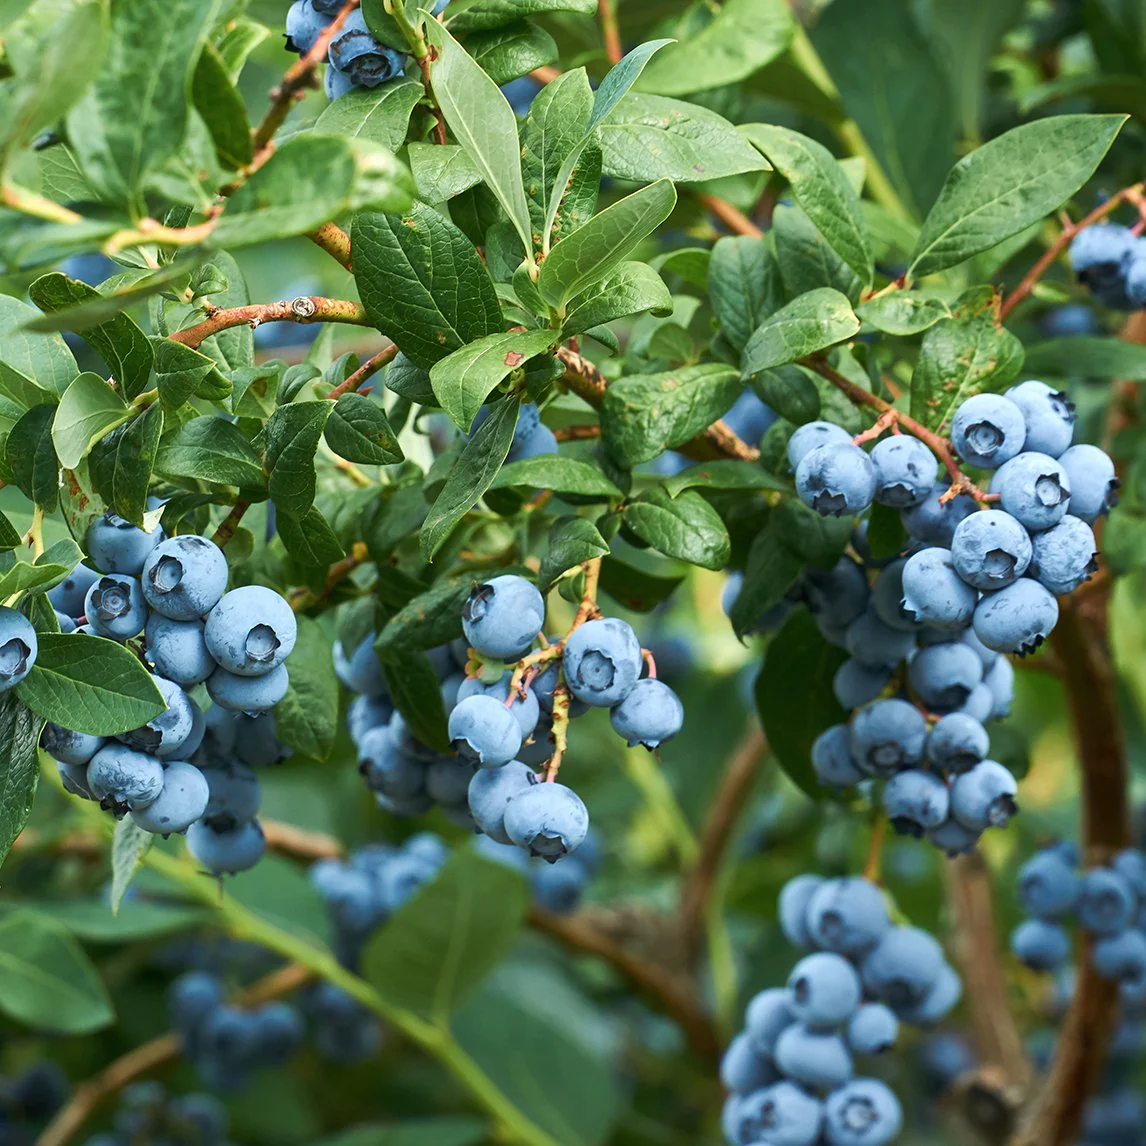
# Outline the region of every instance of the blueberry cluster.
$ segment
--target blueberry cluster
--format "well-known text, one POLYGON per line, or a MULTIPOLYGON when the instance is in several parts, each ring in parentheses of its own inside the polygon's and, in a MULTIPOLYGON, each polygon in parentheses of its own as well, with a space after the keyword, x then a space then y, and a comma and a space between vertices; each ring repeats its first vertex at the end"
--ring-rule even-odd
POLYGON ((49 723, 42 732, 41 746, 57 760, 64 786, 75 795, 96 801, 119 817, 129 812, 136 826, 156 834, 186 833, 191 853, 214 874, 246 870, 263 854, 263 834, 254 819, 258 797, 248 815, 222 808, 234 795, 221 792, 234 777, 211 776, 201 765, 216 763, 212 745, 204 745, 208 732, 219 735, 276 706, 290 683, 285 663, 297 638, 297 623, 289 605, 274 589, 253 585, 227 591, 228 568, 222 551, 207 538, 190 534, 167 538, 159 527, 151 534, 110 513, 92 523, 86 543, 94 569, 81 565, 49 594, 62 630, 83 632, 129 645, 149 667, 168 708, 143 726, 106 739, 49 723), (201 684, 213 703, 207 716, 189 692, 201 684))
POLYGON ((899 1135, 903 1112, 894 1093, 880 1080, 854 1076, 854 1056, 878 1055, 895 1046, 901 1021, 927 1027, 941 1020, 960 1000, 961 982, 935 939, 917 928, 891 925, 879 887, 862 878, 828 880, 805 874, 786 883, 779 900, 779 922, 790 943, 810 953, 796 964, 785 988, 769 988, 754 997, 746 1009, 745 1030, 732 1041, 722 1061, 721 1080, 731 1093, 724 1107, 723 1128, 729 1146, 782 1143, 786 1146, 883 1146, 899 1135))
POLYGON ((173 1028, 181 1036, 184 1053, 207 1086, 217 1091, 236 1091, 245 1086, 253 1070, 287 1062, 303 1041, 304 1027, 299 1011, 287 1002, 274 1001, 246 1011, 227 1003, 222 980, 207 971, 189 971, 175 980, 169 989, 168 1006, 173 1028))
POLYGON ((1108 864, 1078 873, 1078 850, 1073 845, 1061 843, 1046 846, 1024 864, 1018 876, 1018 899, 1028 917, 1011 935, 1011 950, 1022 963, 1036 971, 1057 972, 1067 965, 1073 947, 1064 923, 1072 919, 1092 938, 1091 965, 1102 978, 1121 984, 1124 999, 1146 1004, 1146 855, 1135 849, 1126 849, 1113 856, 1108 864))
POLYGON ((134 1083, 124 1088, 119 1097, 119 1106, 113 1118, 113 1130, 87 1138, 85 1146, 136 1146, 141 1143, 162 1143, 166 1146, 226 1146, 228 1139, 228 1117, 221 1103, 210 1095, 195 1093, 177 1096, 169 1095, 161 1083, 153 1081, 134 1083))
MULTIPOLYGON (((381 43, 370 31, 361 9, 353 10, 329 44, 324 88, 329 99, 334 100, 357 88, 373 89, 403 76, 409 54, 381 43)), ((307 54, 344 5, 345 0, 295 0, 288 11, 286 19, 286 45, 288 50, 301 54, 307 54)), ((444 9, 448 0, 436 0, 431 12, 436 15, 444 9)))
POLYGON ((36 1141, 43 1126, 63 1104, 68 1095, 69 1083, 60 1066, 49 1060, 42 1060, 31 1065, 16 1076, 0 1078, 0 1142, 7 1146, 31 1146, 36 1141))
POLYGON ((1127 311, 1140 309, 1146 306, 1146 241, 1125 226, 1109 223, 1085 228, 1072 240, 1069 251, 1071 265, 1078 278, 1102 304, 1113 309, 1127 311))

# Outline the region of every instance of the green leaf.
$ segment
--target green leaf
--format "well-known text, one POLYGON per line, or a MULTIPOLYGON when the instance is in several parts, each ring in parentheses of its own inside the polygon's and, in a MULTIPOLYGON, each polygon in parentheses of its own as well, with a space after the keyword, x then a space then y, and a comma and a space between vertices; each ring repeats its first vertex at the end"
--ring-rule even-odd
POLYGON ((445 482, 421 529, 420 542, 423 558, 432 559, 458 523, 491 485, 506 457, 511 446, 519 412, 519 403, 512 399, 495 403, 489 415, 462 450, 449 472, 445 482))
POLYGON ((156 839, 155 835, 137 826, 131 817, 125 817, 116 824, 111 851, 112 880, 110 898, 110 905, 113 916, 118 914, 130 885, 144 858, 156 839))
POLYGON ((729 612, 729 619, 737 636, 741 638, 757 630, 770 610, 780 603, 802 572, 804 561, 785 544, 774 519, 770 519, 754 539, 750 547, 742 584, 729 612))
POLYGON ((56 542, 31 564, 19 561, 9 566, 0 578, 0 600, 19 593, 43 593, 65 579, 84 556, 78 546, 69 537, 56 542))
POLYGON ((450 749, 445 710, 438 677, 426 653, 406 649, 400 650, 379 650, 378 654, 388 685, 392 702, 417 740, 440 753, 448 754, 450 749))
POLYGON ((955 265, 998 244, 1058 209, 1090 179, 1128 117, 1120 115, 1053 116, 1014 128, 967 155, 952 168, 937 202, 926 218, 907 272, 916 279, 955 265))
POLYGON ((898 290, 888 294, 863 302, 855 308, 856 315, 864 322, 883 332, 896 336, 908 336, 925 331, 942 319, 950 317, 950 308, 943 300, 898 290))
POLYGON ((278 516, 278 531, 288 554, 301 565, 315 569, 324 569, 345 556, 345 548, 327 520, 315 506, 311 506, 301 518, 285 513, 278 516))
POLYGON ((494 489, 520 487, 551 490, 558 493, 596 499, 620 499, 623 492, 595 465, 569 457, 558 455, 544 455, 520 460, 503 466, 490 488, 494 489))
POLYGON ((268 488, 271 499, 286 512, 300 517, 313 505, 316 489, 315 454, 333 404, 321 400, 300 402, 279 407, 268 421, 266 430, 265 468, 269 475, 268 488))
POLYGON ((93 449, 91 471, 94 478, 98 473, 97 488, 114 512, 142 528, 147 508, 147 497, 157 451, 164 424, 163 408, 158 404, 153 404, 143 413, 135 417, 122 428, 115 431, 93 449))
POLYGON ((636 375, 616 381, 606 389, 600 412, 603 439, 612 457, 625 468, 656 458, 666 449, 681 445, 708 427, 730 408, 742 390, 742 384, 733 367, 709 363, 658 374, 636 375))
POLYGON ((550 530, 547 550, 541 561, 538 577, 538 582, 542 592, 546 592, 568 571, 585 562, 608 554, 609 546, 594 523, 584 518, 570 517, 558 521, 550 530))
POLYGON ((57 459, 52 438, 52 424, 57 408, 50 405, 34 406, 16 422, 5 443, 5 455, 7 463, 21 492, 47 512, 54 512, 58 502, 60 465, 57 459))
MULTIPOLYGON (((458 145, 446 144, 442 145, 413 142, 408 146, 408 159, 420 199, 430 204, 445 202, 481 182, 482 176, 465 150, 458 145)), ((336 107, 339 100, 330 107, 336 107)))
POLYGON ((503 329, 501 310, 490 276, 472 243, 460 230, 429 208, 416 203, 405 216, 364 213, 355 217, 352 228, 356 280, 365 309, 375 327, 401 347, 404 355, 417 366, 426 369, 459 347, 503 329))
POLYGON ((1015 379, 1023 365, 1023 347, 1018 339, 998 323, 998 297, 989 286, 965 292, 954 305, 952 318, 940 321, 924 334, 911 383, 911 415, 930 428, 938 430, 947 425, 959 405, 974 394, 986 391, 999 391, 1015 379))
POLYGON ((817 418, 821 411, 821 397, 814 376, 804 368, 794 365, 788 365, 761 372, 753 377, 752 386, 759 396, 781 417, 798 426, 817 418))
POLYGON ((438 55, 430 69, 430 79, 434 95, 454 137, 465 149, 510 220, 526 248, 531 249, 531 228, 521 171, 519 142, 516 117, 500 89, 442 25, 428 21, 425 34, 438 55))
POLYGON ((697 105, 659 95, 629 93, 600 128, 604 173, 611 177, 637 182, 666 178, 674 182, 693 183, 767 169, 760 155, 733 124, 714 111, 697 105))
POLYGON ((468 850, 459 850, 428 885, 391 916, 367 947, 364 957, 364 976, 390 1003, 439 1022, 445 1022, 470 996, 517 942, 525 921, 529 898, 525 882, 516 871, 468 850))
POLYGON ((396 464, 404 460, 403 452, 381 405, 364 394, 346 393, 338 399, 326 423, 324 431, 327 444, 339 456, 355 464, 384 465, 396 464))
POLYGON ((676 202, 675 188, 666 180, 660 180, 611 205, 567 236, 551 250, 541 269, 538 286, 544 300, 557 309, 618 266, 671 214, 676 202))
POLYGON ((72 354, 60 335, 44 335, 28 333, 25 327, 39 316, 36 310, 11 296, 0 294, 0 394, 24 408, 58 400, 79 371, 72 354))
POLYGON ((278 737, 285 744, 306 757, 316 760, 328 760, 338 732, 339 689, 337 680, 331 671, 331 643, 319 622, 300 616, 298 637, 290 666, 290 682, 287 693, 275 709, 275 726, 278 737))
POLYGON ((405 142, 411 114, 423 94, 422 84, 409 79, 400 79, 372 89, 356 88, 330 103, 319 116, 313 128, 315 132, 344 137, 360 137, 397 152, 405 142))
POLYGON ((806 563, 826 568, 833 566, 839 560, 851 537, 855 521, 849 517, 835 518, 821 516, 797 498, 787 498, 780 501, 769 518, 776 528, 776 535, 784 545, 806 563))
POLYGON ((686 491, 673 498, 662 488, 654 487, 626 505, 623 511, 623 522, 642 540, 661 553, 708 569, 721 570, 727 564, 730 554, 730 539, 726 528, 716 511, 696 491, 686 491))
POLYGON ((13 843, 25 826, 31 812, 39 776, 37 748, 43 722, 22 703, 14 692, 0 693, 0 864, 6 858, 13 843))
POLYGON ((115 1020, 109 997, 93 964, 70 933, 57 922, 31 912, 16 911, 0 919, 0 1010, 17 1022, 42 1031, 64 1034, 83 1034, 104 1028, 115 1020))
POLYGON ((600 583, 603 590, 624 607, 637 612, 648 613, 669 598, 684 580, 684 576, 660 576, 635 567, 610 556, 605 556, 602 562, 600 583))
POLYGON ((478 1146, 485 1138, 485 1123, 480 1119, 463 1116, 443 1116, 405 1120, 376 1125, 363 1125, 321 1140, 315 1146, 478 1146))
POLYGON ((549 33, 533 22, 522 21, 496 29, 467 37, 466 49, 481 69, 499 86, 527 74, 537 68, 556 63, 559 55, 557 44, 549 33))
POLYGON ((567 12, 584 16, 594 14, 597 9, 597 0, 455 0, 444 16, 452 32, 461 33, 500 27, 513 21, 531 15, 567 12))
POLYGON ((176 904, 135 899, 123 903, 117 915, 112 915, 105 900, 101 897, 96 899, 22 900, 21 907, 55 920, 84 942, 120 945, 130 941, 137 942, 164 938, 208 923, 210 918, 206 911, 176 904))
POLYGON ((647 311, 659 316, 671 315, 673 307, 672 296, 658 273, 644 262, 622 262, 612 273, 572 299, 568 306, 562 328, 562 337, 584 333, 598 326, 647 311))
MULTIPOLYGON (((147 390, 154 361, 153 348, 142 330, 128 315, 120 313, 107 321, 93 327, 85 327, 81 335, 95 350, 113 373, 124 395, 130 399, 147 390)), ((83 283, 56 272, 39 277, 29 288, 29 297, 43 311, 50 314, 100 299, 100 293, 83 283)))
POLYGON ((1146 346, 1116 338, 1093 336, 1077 336, 1052 339, 1029 346, 1026 352, 1025 369, 1036 376, 1049 375, 1062 378, 1073 377, 1103 379, 1115 378, 1130 381, 1146 381, 1146 346))
POLYGON ((708 462, 691 466, 664 481, 664 488, 673 497, 688 489, 727 491, 754 490, 785 491, 789 489, 787 484, 766 471, 756 463, 727 459, 708 462))
POLYGON ((477 413, 492 391, 515 370, 551 347, 556 337, 549 329, 500 333, 481 338, 461 348, 435 364, 430 371, 430 378, 437 400, 463 432, 468 432, 477 413))
POLYGON ((800 207, 779 204, 773 214, 772 238, 778 270, 787 294, 794 297, 822 287, 831 287, 848 297, 854 304, 862 295, 862 283, 852 270, 834 250, 800 207))
POLYGON ((237 426, 216 416, 201 416, 186 422, 162 442, 155 460, 155 471, 168 476, 250 488, 261 488, 266 480, 259 457, 237 426))
POLYGON ((135 655, 117 642, 83 634, 46 634, 40 634, 37 660, 29 674, 16 688, 17 695, 34 712, 46 720, 83 733, 99 736, 112 736, 140 727, 165 710, 165 705, 151 675, 135 655))
POLYGON ((193 74, 192 95, 194 105, 205 123, 214 143, 217 158, 225 169, 236 170, 250 163, 253 157, 251 129, 244 101, 229 76, 224 61, 210 44, 205 44, 193 74))
POLYGON ((850 339, 859 331, 860 325, 847 298, 831 288, 820 288, 801 295, 763 322, 751 336, 743 353, 742 368, 744 377, 783 365, 850 339))
POLYGON ((737 83, 763 68, 784 52, 792 38, 796 25, 786 0, 727 0, 707 24, 668 47, 649 64, 639 82, 639 89, 664 95, 680 96, 737 83))
POLYGON ((399 651, 404 648, 428 650, 451 641, 462 634, 461 614, 463 606, 477 581, 473 575, 441 582, 410 600, 389 619, 376 640, 379 651, 399 651))
POLYGON ((821 799, 823 794, 811 765, 811 748, 815 739, 831 725, 846 721, 848 716, 836 700, 832 688, 832 678, 848 655, 824 641, 810 612, 800 609, 793 612, 770 643, 755 688, 756 705, 770 749, 789 778, 815 801, 821 799))
POLYGON ((872 507, 868 520, 867 540, 871 556, 876 561, 890 560, 901 554, 907 544, 907 535, 900 512, 884 505, 877 504, 872 507))
MULTIPOLYGON (((244 324, 220 332, 205 340, 199 350, 216 360, 227 373, 254 366, 253 331, 249 325, 244 324)), ((203 269, 213 271, 227 283, 226 289, 211 296, 213 304, 222 308, 230 308, 248 304, 251 300, 242 271, 234 257, 228 253, 219 251, 215 253, 203 269)))
POLYGON ((84 459, 96 443, 116 427, 131 419, 132 410, 100 375, 92 373, 84 373, 77 376, 63 396, 57 410, 52 428, 52 443, 63 468, 72 469, 84 459))
POLYGON ((795 131, 777 125, 751 124, 740 129, 788 181, 795 199, 832 248, 853 270, 865 287, 872 282, 873 257, 862 214, 859 197, 837 161, 823 145, 795 131))
POLYGON ((216 401, 226 398, 231 392, 231 381, 223 375, 214 359, 183 344, 164 337, 155 336, 151 339, 155 357, 155 373, 160 401, 166 411, 177 411, 193 395, 216 401))
POLYGON ((93 84, 67 117, 67 136, 82 171, 104 197, 116 202, 140 207, 144 179, 179 151, 187 129, 192 101, 192 77, 202 44, 219 8, 219 0, 117 0, 111 6, 111 22, 104 65, 93 84))
POLYGON ((708 287, 711 304, 724 338, 733 350, 740 354, 752 334, 766 317, 780 308, 784 300, 783 287, 775 256, 767 240, 741 236, 725 236, 718 240, 713 248, 708 268, 708 287))
POLYGON ((22 536, 5 515, 0 512, 0 552, 8 552, 17 548, 24 542, 22 536))
POLYGON ((215 43, 215 47, 224 63, 228 76, 232 83, 237 83, 245 63, 254 50, 270 36, 270 30, 263 24, 239 15, 228 22, 227 29, 221 38, 215 43))

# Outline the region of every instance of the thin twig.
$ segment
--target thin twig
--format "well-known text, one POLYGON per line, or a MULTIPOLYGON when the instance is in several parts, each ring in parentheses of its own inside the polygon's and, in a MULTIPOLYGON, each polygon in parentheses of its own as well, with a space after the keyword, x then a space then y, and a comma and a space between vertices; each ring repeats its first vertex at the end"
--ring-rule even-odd
POLYGON ((873 819, 868 849, 863 871, 863 877, 871 883, 879 884, 881 880, 881 865, 883 850, 886 839, 888 821, 886 816, 881 812, 877 812, 873 819))
POLYGON ((599 438, 601 434, 601 428, 599 424, 593 425, 581 425, 562 427, 553 430, 554 436, 558 442, 565 441, 590 440, 599 438))
POLYGON ((697 195, 697 199, 709 212, 723 223, 734 233, 754 238, 762 238, 765 232, 746 215, 732 204, 714 195, 701 193, 697 195))
POLYGON ((333 222, 328 222, 306 235, 310 240, 331 256, 347 270, 352 271, 350 243, 349 235, 333 222))
POLYGON ((211 539, 219 548, 224 548, 234 535, 243 517, 250 506, 250 502, 240 499, 235 501, 229 513, 220 524, 211 539))
POLYGON ((606 54, 610 62, 614 65, 618 64, 623 57, 623 49, 615 7, 615 0, 598 0, 598 10, 606 54))
POLYGON ((327 396, 328 400, 336 401, 344 394, 356 391, 371 377, 379 370, 394 359, 399 351, 396 345, 391 344, 368 359, 339 385, 333 388, 327 396))
POLYGON ((205 339, 224 330, 244 325, 255 327, 267 322, 287 321, 302 324, 326 322, 357 325, 369 325, 364 308, 356 302, 316 296, 301 296, 288 300, 216 310, 206 320, 171 335, 172 340, 197 349, 205 339))

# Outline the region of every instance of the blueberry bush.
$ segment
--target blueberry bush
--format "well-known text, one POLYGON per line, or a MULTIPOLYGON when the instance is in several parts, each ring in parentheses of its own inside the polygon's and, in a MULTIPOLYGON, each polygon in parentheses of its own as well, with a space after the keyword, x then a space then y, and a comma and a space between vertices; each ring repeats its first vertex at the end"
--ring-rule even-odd
POLYGON ((1134 809, 1146 730, 1146 187, 1146 23, 1126 0, 0 0, 0 1146, 1142 1146, 1146 1137, 1146 819, 1134 809))

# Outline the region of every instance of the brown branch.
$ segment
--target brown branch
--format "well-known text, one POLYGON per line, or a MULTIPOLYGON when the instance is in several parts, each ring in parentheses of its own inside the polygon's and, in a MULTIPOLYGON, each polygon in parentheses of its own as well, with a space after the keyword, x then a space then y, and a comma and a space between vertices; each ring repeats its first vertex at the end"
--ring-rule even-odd
POLYGON ((292 858, 309 861, 333 858, 343 858, 347 851, 338 839, 325 833, 306 830, 289 823, 259 818, 268 849, 292 858))
POLYGON ((700 834, 698 859, 683 883, 680 901, 680 923, 686 956, 690 966, 694 966, 701 952, 706 908, 738 820, 745 810, 748 796, 758 774, 758 770, 768 748, 760 724, 755 719, 729 761, 710 806, 700 834))
POLYGON ((747 216, 732 204, 716 196, 709 194, 698 194, 697 199, 706 209, 733 232, 740 235, 755 238, 762 238, 765 232, 747 216))
POLYGON ((624 55, 615 6, 615 0, 599 0, 598 10, 605 50, 607 56, 611 64, 615 65, 619 63, 624 55))
MULTIPOLYGON (((98 1106, 139 1077, 159 1069, 177 1058, 182 1048, 182 1041, 176 1033, 167 1033, 126 1053, 90 1079, 78 1085, 69 1099, 36 1140, 36 1146, 65 1146, 81 1129, 98 1106)), ((290 965, 265 976, 239 995, 234 1001, 239 1007, 253 1007, 286 995, 302 986, 312 978, 312 972, 302 966, 290 965)))
POLYGON ((446 121, 440 105, 434 96, 431 74, 432 55, 428 53, 418 60, 419 66, 422 73, 424 90, 429 101, 432 114, 434 118, 434 134, 435 144, 444 145, 448 142, 446 121))
POLYGON ((328 400, 335 401, 346 393, 356 391, 371 377, 379 370, 394 359, 399 351, 396 345, 391 344, 368 359, 339 385, 333 388, 327 396, 328 400))
POLYGON ((542 66, 529 73, 530 77, 544 86, 552 82, 561 75, 560 69, 550 66, 542 66))
POLYGON ((216 530, 211 539, 215 545, 224 548, 234 535, 243 517, 250 506, 250 502, 240 499, 235 501, 230 511, 216 530))
POLYGON ((566 441, 589 440, 599 438, 601 433, 601 426, 597 425, 577 425, 558 428, 553 431, 555 437, 558 442, 566 441))
POLYGON ((216 310, 204 321, 170 335, 171 339, 195 349, 207 338, 224 330, 244 325, 254 328, 266 322, 287 321, 303 324, 329 322, 358 325, 369 325, 364 308, 356 302, 316 296, 300 296, 295 299, 216 310))
MULTIPOLYGON (((759 451, 741 440, 724 422, 717 421, 701 434, 677 448, 682 453, 697 460, 706 461, 724 457, 748 461, 758 461, 759 451)), ((595 409, 600 407, 608 383, 595 365, 577 352, 567 347, 559 347, 556 354, 565 367, 564 379, 569 388, 595 409)))
POLYGON ((347 270, 352 271, 350 243, 349 235, 333 222, 328 222, 306 235, 310 240, 331 256, 347 270))

